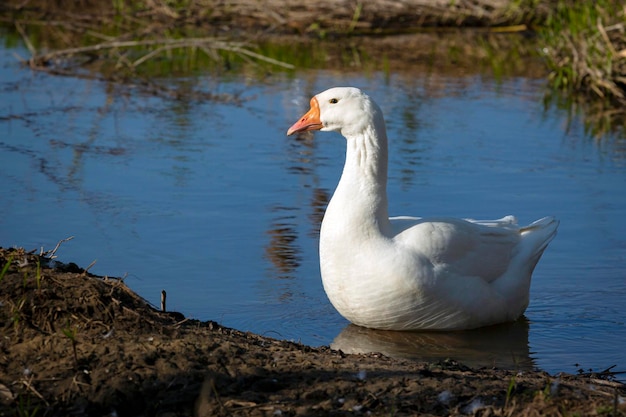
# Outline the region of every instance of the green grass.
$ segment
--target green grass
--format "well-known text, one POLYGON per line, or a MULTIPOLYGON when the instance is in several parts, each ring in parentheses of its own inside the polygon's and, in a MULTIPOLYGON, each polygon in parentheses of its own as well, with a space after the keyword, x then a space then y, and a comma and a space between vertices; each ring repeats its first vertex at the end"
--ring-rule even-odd
POLYGON ((14 257, 10 256, 0 272, 0 284, 8 271, 11 265, 13 258, 14 257))
POLYGON ((624 91, 617 80, 624 75, 616 71, 617 58, 616 41, 623 31, 626 20, 622 2, 614 0, 598 0, 591 2, 584 2, 573 0, 557 0, 546 20, 537 29, 542 54, 550 71, 549 80, 553 88, 571 93, 591 93, 599 98, 624 99, 624 91))
POLYGON ((16 417, 34 417, 38 415, 39 409, 39 405, 32 406, 31 401, 31 394, 21 394, 18 398, 17 405, 15 411, 16 417))
POLYGON ((614 133, 622 137, 626 131, 626 52, 626 11, 622 1, 612 0, 598 0, 591 2, 585 2, 574 0, 552 0, 549 16, 537 28, 539 54, 543 57, 549 71, 548 81, 549 89, 544 101, 547 106, 553 106, 566 111, 572 120, 581 116, 587 135, 598 139, 614 133))
POLYGON ((70 323, 68 319, 66 326, 62 328, 62 332, 68 339, 71 343, 75 366, 78 367, 79 361, 78 362, 77 346, 78 342, 76 337, 77 335, 77 329, 70 326, 70 323))

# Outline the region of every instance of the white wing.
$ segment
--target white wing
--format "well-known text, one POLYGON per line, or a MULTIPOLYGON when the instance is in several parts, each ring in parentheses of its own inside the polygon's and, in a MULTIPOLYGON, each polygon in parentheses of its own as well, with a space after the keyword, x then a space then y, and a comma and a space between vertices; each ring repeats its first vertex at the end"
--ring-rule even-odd
POLYGON ((495 280, 507 270, 511 261, 517 252, 516 248, 521 240, 520 228, 516 224, 514 218, 508 217, 499 220, 481 221, 456 219, 452 218, 421 218, 397 217, 390 219, 395 233, 395 241, 409 249, 419 253, 429 259, 434 266, 460 277, 479 277, 488 282, 495 280))

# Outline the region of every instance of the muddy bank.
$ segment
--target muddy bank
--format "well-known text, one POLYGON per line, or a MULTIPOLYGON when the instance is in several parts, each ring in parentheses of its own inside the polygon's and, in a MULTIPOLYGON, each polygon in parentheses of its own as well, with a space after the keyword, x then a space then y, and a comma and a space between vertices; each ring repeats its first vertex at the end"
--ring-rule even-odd
POLYGON ((182 2, 153 0, 143 2, 88 0, 79 1, 67 0, 11 0, 3 7, 10 11, 27 11, 32 17, 41 16, 63 15, 76 23, 77 27, 87 23, 89 16, 101 22, 112 19, 120 15, 132 15, 137 19, 151 20, 154 25, 174 23, 178 26, 191 26, 202 27, 211 32, 227 32, 231 35, 236 34, 266 33, 279 34, 303 34, 323 31, 336 34, 367 35, 395 34, 426 27, 510 26, 528 24, 545 18, 551 7, 549 2, 497 0, 407 0, 403 1, 381 0, 367 2, 347 0, 320 0, 313 3, 296 0, 272 0, 260 2, 255 0, 199 0, 182 2))
POLYGON ((307 5, 296 0, 262 2, 247 0, 234 2, 197 0, 183 3, 150 1, 140 6, 133 2, 75 1, 11 1, 0 7, 0 21, 26 45, 32 56, 20 58, 33 69, 64 75, 131 81, 151 76, 175 76, 203 69, 219 73, 242 70, 241 61, 255 61, 270 70, 301 69, 336 69, 346 71, 420 71, 427 66, 438 71, 481 72, 486 65, 498 66, 497 71, 508 73, 512 65, 518 75, 525 67, 532 76, 547 76, 545 66, 534 54, 535 46, 528 25, 545 14, 548 8, 541 5, 532 8, 506 0, 440 1, 418 0, 399 2, 384 0, 373 2, 332 1, 326 0, 307 5), (184 67, 165 64, 184 60, 193 61, 184 67))
POLYGON ((542 372, 493 369, 471 369, 451 359, 433 364, 391 359, 379 354, 349 355, 323 347, 315 348, 228 329, 216 323, 187 320, 181 314, 160 312, 149 305, 116 278, 94 276, 74 264, 61 264, 26 252, 22 249, 0 249, 0 268, 0 415, 92 416, 97 415, 139 416, 293 415, 483 415, 626 415, 626 386, 614 381, 612 373, 556 376, 542 372))

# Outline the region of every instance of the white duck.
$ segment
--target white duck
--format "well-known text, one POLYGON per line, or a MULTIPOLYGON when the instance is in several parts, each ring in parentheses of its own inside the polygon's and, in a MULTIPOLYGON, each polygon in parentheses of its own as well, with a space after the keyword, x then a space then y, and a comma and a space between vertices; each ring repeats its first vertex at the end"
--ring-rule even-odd
POLYGON ((513 215, 491 221, 466 220, 450 218, 388 217, 387 184, 387 135, 382 111, 372 99, 357 88, 337 87, 325 91, 310 99, 311 109, 288 130, 287 134, 315 130, 340 132, 347 140, 346 161, 340 181, 325 213, 320 231, 320 263, 323 286, 332 304, 347 319, 357 325, 376 329, 405 330, 431 329, 436 330, 468 329, 514 320, 521 316, 528 305, 531 275, 544 250, 555 235, 559 223, 554 217, 545 217, 527 226, 518 226, 513 215))

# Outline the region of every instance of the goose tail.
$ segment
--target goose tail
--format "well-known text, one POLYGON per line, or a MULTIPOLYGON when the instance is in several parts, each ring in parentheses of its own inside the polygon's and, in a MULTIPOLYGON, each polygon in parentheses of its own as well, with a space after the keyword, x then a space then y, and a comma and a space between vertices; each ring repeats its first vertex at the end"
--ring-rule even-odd
POLYGON ((531 272, 542 255, 549 243, 553 240, 557 233, 557 229, 559 225, 559 220, 552 216, 548 216, 540 219, 520 229, 523 244, 527 251, 526 258, 532 261, 528 264, 532 266, 531 272))

